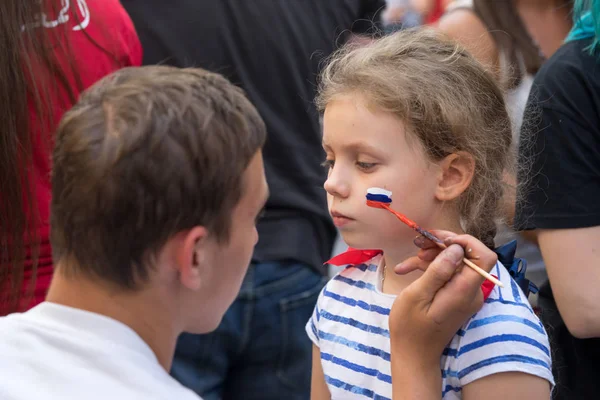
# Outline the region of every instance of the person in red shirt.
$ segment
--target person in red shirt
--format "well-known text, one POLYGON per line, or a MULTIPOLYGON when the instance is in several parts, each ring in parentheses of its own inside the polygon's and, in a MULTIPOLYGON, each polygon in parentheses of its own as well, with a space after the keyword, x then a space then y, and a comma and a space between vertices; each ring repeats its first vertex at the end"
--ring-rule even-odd
POLYGON ((50 168, 50 151, 53 145, 52 135, 63 113, 72 106, 81 92, 106 75, 125 66, 141 65, 142 50, 132 22, 118 0, 4 0, 0 17, 0 61, 0 232, 0 315, 25 310, 43 301, 53 273, 52 256, 49 240, 50 168))
POLYGON ((443 14, 446 7, 452 1, 448 0, 417 0, 416 3, 419 4, 424 16, 424 25, 435 25, 443 14))
POLYGON ((438 21, 444 13, 445 9, 453 0, 387 0, 387 7, 383 17, 388 29, 392 31, 399 29, 408 28, 424 25, 429 25, 433 26, 437 25, 438 21))

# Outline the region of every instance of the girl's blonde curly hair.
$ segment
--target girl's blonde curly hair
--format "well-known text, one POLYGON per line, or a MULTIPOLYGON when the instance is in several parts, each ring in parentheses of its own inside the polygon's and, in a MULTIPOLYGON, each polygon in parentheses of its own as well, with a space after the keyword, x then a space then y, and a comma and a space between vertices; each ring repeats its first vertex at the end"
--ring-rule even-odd
POLYGON ((328 103, 341 94, 360 93, 375 107, 395 115, 406 124, 409 135, 416 137, 423 145, 431 161, 438 161, 453 153, 468 152, 475 161, 474 177, 470 186, 459 198, 457 202, 464 230, 493 249, 496 230, 495 218, 499 215, 503 189, 502 176, 511 154, 511 124, 505 105, 503 94, 491 75, 462 47, 431 30, 405 30, 361 46, 350 44, 340 49, 330 57, 320 76, 317 105, 323 111, 328 103))

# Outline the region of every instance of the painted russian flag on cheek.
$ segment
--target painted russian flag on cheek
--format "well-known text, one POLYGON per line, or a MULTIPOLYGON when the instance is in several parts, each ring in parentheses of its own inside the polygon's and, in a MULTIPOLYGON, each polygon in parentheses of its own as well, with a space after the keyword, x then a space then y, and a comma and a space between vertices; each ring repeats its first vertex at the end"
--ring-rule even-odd
POLYGON ((392 202, 392 192, 381 188, 369 188, 366 195, 367 201, 384 203, 389 204, 392 202))

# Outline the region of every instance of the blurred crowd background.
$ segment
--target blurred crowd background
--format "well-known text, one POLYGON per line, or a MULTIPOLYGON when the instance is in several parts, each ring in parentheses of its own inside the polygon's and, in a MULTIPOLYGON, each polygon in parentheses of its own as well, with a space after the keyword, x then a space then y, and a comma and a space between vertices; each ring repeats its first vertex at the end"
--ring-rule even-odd
POLYGON ((268 137, 263 156, 271 195, 258 228, 261 237, 240 294, 215 333, 180 336, 171 375, 206 399, 308 399, 310 386, 311 344, 304 330, 323 284, 340 269, 323 264, 333 255, 346 250, 330 219, 326 204, 320 117, 313 103, 319 70, 325 58, 349 40, 364 44, 395 31, 422 27, 441 31, 468 49, 493 74, 503 91, 513 123, 514 163, 505 173, 504 219, 498 220, 497 246, 515 240, 525 277, 538 287, 530 297, 551 335, 558 384, 553 396, 558 399, 599 399, 600 389, 594 375, 600 361, 600 267, 596 245, 600 240, 600 195, 599 74, 596 52, 600 5, 595 1, 545 0, 168 0, 5 0, 0 7, 0 35, 2 42, 0 68, 0 251, 0 283, 2 314, 25 310, 43 301, 53 271, 49 235, 50 170, 49 155, 53 132, 60 118, 84 89, 114 70, 128 66, 156 64, 203 68, 220 73, 245 90, 267 125, 268 137), (586 17, 573 26, 574 7, 586 17), (544 188, 540 192, 521 185, 533 183, 544 188))

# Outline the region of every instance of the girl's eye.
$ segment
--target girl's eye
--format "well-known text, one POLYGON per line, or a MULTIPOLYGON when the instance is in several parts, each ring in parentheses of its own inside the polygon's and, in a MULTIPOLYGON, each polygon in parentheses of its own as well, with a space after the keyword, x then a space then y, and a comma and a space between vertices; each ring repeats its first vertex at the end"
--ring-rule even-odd
POLYGON ((335 160, 330 159, 326 159, 321 165, 326 168, 331 169, 334 167, 335 161, 335 160))
POLYGON ((369 163, 357 161, 356 164, 358 168, 364 171, 368 171, 375 167, 378 164, 373 163, 369 163))

